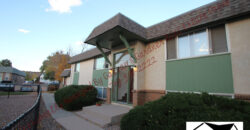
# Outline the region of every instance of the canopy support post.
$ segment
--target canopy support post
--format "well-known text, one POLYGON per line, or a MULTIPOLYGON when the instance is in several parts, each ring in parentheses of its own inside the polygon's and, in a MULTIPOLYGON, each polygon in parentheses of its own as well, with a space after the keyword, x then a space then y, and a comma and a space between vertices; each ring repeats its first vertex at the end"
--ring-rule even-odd
POLYGON ((126 39, 125 37, 120 34, 120 38, 122 42, 123 42, 126 47, 128 51, 128 52, 133 59, 135 64, 137 62, 135 57, 134 54, 133 50, 130 48, 129 44, 126 39))
POLYGON ((100 46, 98 42, 97 41, 96 45, 98 49, 101 53, 103 57, 104 57, 106 62, 110 64, 111 67, 112 65, 112 64, 105 53, 104 52, 100 46))

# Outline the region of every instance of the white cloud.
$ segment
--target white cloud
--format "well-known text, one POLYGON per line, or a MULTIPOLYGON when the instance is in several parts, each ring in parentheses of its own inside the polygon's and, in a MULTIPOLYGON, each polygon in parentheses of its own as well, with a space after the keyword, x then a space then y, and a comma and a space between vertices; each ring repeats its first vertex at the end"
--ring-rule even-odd
POLYGON ((29 30, 23 29, 18 29, 19 32, 26 33, 24 34, 31 32, 29 30))
POLYGON ((82 41, 78 41, 74 43, 77 45, 82 45, 84 43, 82 41))
POLYGON ((72 12, 71 9, 71 7, 75 6, 79 6, 83 3, 82 2, 81 0, 48 0, 49 3, 51 7, 44 10, 47 12, 50 11, 56 11, 60 13, 68 13, 72 12))
POLYGON ((66 47, 64 47, 64 51, 67 52, 71 51, 70 52, 71 56, 82 53, 82 51, 86 51, 95 47, 95 46, 87 44, 86 44, 82 41, 75 41, 77 42, 73 42, 66 47))

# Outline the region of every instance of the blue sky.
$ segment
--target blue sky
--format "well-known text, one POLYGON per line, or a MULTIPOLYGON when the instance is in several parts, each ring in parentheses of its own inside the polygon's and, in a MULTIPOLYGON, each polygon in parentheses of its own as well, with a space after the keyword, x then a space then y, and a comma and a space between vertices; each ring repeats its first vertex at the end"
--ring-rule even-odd
POLYGON ((150 26, 198 7, 211 2, 215 0, 193 0, 191 1, 183 0, 110 0, 0 0, 0 60, 5 59, 11 59, 13 66, 21 70, 35 71, 39 71, 39 69, 46 57, 52 53, 58 50, 68 51, 70 47, 74 54, 77 54, 81 52, 81 43, 91 32, 93 28, 120 12, 133 20, 146 27, 150 26))

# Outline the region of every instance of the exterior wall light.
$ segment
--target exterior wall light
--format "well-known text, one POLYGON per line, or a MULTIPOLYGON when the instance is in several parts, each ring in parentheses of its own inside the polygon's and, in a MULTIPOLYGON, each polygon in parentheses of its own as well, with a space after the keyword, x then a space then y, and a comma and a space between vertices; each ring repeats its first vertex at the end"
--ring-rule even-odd
POLYGON ((135 65, 133 68, 134 72, 137 72, 137 67, 135 65))
POLYGON ((109 73, 112 74, 113 70, 111 69, 110 68, 109 73))

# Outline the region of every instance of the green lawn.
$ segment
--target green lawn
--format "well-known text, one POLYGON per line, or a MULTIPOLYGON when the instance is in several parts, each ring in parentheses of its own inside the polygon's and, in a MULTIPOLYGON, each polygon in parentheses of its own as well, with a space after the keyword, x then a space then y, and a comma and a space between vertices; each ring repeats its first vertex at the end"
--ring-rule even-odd
MULTIPOLYGON (((31 93, 29 92, 10 92, 10 95, 25 95, 31 93)), ((7 95, 8 95, 8 92, 6 92, 0 91, 0 96, 7 95)))

